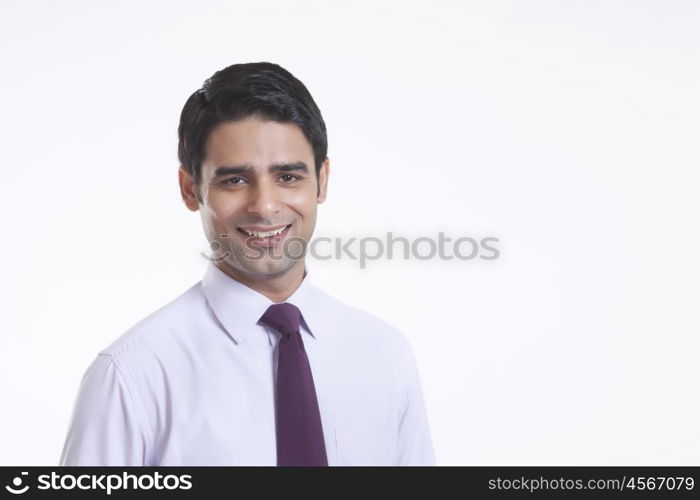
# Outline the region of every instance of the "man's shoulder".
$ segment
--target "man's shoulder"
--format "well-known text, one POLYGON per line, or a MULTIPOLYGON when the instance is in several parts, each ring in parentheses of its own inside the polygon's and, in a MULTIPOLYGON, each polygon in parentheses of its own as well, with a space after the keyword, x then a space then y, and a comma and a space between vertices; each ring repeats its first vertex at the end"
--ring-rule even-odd
POLYGON ((321 340, 325 332, 329 334, 336 348, 345 356, 360 356, 367 370, 373 365, 380 373, 399 373, 402 381, 407 380, 415 365, 413 345, 405 331, 390 320, 386 319, 367 309, 350 304, 324 291, 323 297, 318 299, 325 307, 321 327, 321 340), (374 365, 369 361, 374 360, 374 365))
POLYGON ((373 342, 385 342, 393 345, 397 344, 406 345, 407 338, 401 329, 390 321, 381 317, 375 313, 356 305, 352 305, 323 290, 319 290, 317 297, 322 303, 324 313, 323 317, 328 326, 332 323, 334 329, 353 337, 362 336, 373 342))
POLYGON ((198 318, 199 314, 206 313, 206 302, 201 291, 201 281, 191 286, 185 291, 156 310, 139 320, 100 351, 100 354, 108 355, 114 358, 127 356, 129 351, 136 349, 147 350, 166 347, 168 342, 175 340, 179 333, 190 330, 187 325, 194 324, 198 318))

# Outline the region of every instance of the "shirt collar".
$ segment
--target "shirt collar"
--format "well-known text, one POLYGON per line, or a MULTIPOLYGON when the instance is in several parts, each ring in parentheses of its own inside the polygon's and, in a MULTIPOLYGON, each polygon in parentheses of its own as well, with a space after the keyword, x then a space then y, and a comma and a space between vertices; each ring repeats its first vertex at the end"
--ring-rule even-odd
MULTIPOLYGON (((248 335, 259 333, 260 329, 258 322, 269 306, 275 303, 269 298, 227 275, 210 260, 202 281, 202 291, 214 314, 222 325, 237 344, 246 339, 248 335)), ((316 299, 319 291, 311 282, 309 268, 305 266, 306 274, 301 283, 293 293, 284 302, 290 303, 298 307, 302 314, 301 325, 316 340, 318 332, 317 322, 319 318, 319 303, 316 299)))

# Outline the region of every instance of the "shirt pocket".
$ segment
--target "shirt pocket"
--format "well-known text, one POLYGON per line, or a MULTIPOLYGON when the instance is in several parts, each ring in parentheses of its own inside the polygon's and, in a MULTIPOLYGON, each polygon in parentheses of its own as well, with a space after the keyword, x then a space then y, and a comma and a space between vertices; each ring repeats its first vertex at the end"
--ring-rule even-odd
POLYGON ((331 441, 327 447, 328 458, 328 462, 329 466, 339 465, 338 461, 339 461, 338 433, 338 428, 334 426, 330 437, 331 441))
POLYGON ((375 466, 394 465, 394 441, 389 437, 393 434, 385 429, 361 429, 354 426, 345 426, 341 425, 333 427, 333 434, 334 444, 333 449, 334 457, 332 462, 329 456, 329 463, 341 466, 375 466))

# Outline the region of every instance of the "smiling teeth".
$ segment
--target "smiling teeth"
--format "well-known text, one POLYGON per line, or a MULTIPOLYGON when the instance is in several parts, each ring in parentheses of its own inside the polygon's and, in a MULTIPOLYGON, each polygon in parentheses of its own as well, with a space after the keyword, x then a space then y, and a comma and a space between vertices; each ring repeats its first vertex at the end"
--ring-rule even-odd
POLYGON ((281 228, 280 229, 267 232, 262 232, 252 231, 241 228, 244 232, 251 236, 260 237, 268 237, 277 235, 283 232, 287 227, 288 226, 285 226, 281 228))

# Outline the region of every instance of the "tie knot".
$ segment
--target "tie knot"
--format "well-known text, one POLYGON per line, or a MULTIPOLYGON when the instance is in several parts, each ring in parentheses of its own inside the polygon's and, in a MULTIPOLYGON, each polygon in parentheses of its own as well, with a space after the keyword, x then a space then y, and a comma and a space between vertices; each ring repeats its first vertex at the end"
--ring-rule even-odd
POLYGON ((262 323, 274 328, 284 334, 290 334, 299 331, 300 320, 301 314, 299 309, 291 303, 284 303, 272 304, 266 311, 260 319, 262 323))

